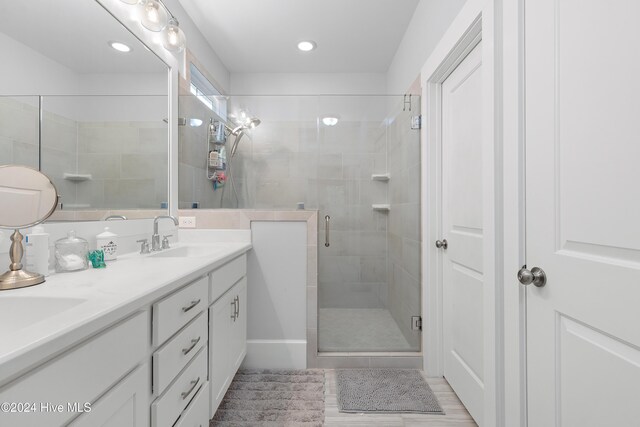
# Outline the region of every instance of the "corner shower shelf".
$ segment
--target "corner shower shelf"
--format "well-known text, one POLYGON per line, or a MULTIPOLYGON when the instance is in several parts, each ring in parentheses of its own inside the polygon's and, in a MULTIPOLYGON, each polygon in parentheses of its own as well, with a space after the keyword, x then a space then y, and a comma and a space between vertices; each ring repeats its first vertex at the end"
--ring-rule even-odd
POLYGON ((386 174, 372 174, 371 179, 374 181, 381 181, 386 182, 390 180, 390 174, 388 173, 384 173, 386 174))
POLYGON ((63 178, 70 181, 75 182, 82 182, 90 180, 92 180, 92 175, 90 174, 67 173, 66 173, 66 171, 63 175, 63 178))
POLYGON ((373 211, 388 212, 390 211, 390 205, 388 204, 373 204, 372 207, 373 211))

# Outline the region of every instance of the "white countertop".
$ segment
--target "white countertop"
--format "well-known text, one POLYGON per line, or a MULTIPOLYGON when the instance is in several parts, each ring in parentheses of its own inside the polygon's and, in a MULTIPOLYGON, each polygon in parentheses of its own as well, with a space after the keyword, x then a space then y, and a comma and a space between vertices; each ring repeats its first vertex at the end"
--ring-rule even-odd
MULTIPOLYGON (((48 300, 69 298, 85 300, 65 308, 64 300, 59 310, 55 308, 43 320, 21 327, 18 318, 13 323, 10 313, 0 314, 0 386, 8 382, 46 360, 64 351, 77 343, 154 302, 163 296, 200 277, 251 248, 250 238, 232 239, 212 239, 215 234, 208 233, 208 241, 217 243, 202 243, 202 233, 198 232, 184 233, 181 229, 180 243, 172 246, 176 248, 184 246, 195 247, 196 256, 180 257, 156 257, 152 255, 127 254, 108 264, 106 269, 91 269, 73 273, 53 274, 41 285, 0 293, 0 306, 12 303, 12 299, 21 304, 25 304, 25 298, 34 298, 34 303, 47 306, 48 300)), ((24 319, 29 313, 19 313, 24 319)))

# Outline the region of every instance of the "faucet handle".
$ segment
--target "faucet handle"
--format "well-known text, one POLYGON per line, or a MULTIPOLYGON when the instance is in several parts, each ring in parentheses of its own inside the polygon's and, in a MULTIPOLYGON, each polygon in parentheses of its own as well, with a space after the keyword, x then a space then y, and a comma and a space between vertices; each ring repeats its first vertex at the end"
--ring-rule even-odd
POLYGON ((165 235, 167 236, 163 236, 162 245, 162 249, 170 249, 170 243, 168 238, 171 237, 173 237, 173 235, 165 235))
POLYGON ((141 243, 140 254, 146 254, 150 253, 150 251, 148 239, 140 239, 142 240, 137 240, 137 243, 141 243))

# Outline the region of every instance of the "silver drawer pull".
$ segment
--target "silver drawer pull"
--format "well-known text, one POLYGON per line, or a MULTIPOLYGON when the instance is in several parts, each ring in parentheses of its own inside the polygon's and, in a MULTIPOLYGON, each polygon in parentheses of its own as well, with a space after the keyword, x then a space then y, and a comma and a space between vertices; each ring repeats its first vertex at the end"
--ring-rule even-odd
POLYGON ((233 308, 233 310, 231 315, 231 319, 235 321, 236 317, 237 311, 236 299, 234 297, 234 300, 230 303, 233 308))
POLYGON ((191 386, 189 390, 181 393, 181 396, 183 400, 187 398, 193 391, 197 385, 200 381, 200 377, 199 377, 195 380, 191 381, 192 386, 191 386))
POLYGON ((238 318, 239 318, 240 310, 239 300, 239 296, 237 296, 235 297, 236 305, 236 310, 235 317, 238 318))
POLYGON ((189 354, 200 341, 201 339, 200 335, 197 339, 192 339, 191 341, 192 345, 187 348, 182 349, 183 356, 189 354))
POLYGON ((182 308, 182 311, 186 313, 192 309, 201 302, 201 299, 197 299, 197 300, 192 301, 190 305, 182 308))

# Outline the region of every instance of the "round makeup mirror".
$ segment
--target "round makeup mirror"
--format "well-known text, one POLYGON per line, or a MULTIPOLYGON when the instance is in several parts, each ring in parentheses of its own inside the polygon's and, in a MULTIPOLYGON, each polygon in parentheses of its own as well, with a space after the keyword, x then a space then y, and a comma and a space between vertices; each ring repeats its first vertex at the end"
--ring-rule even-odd
POLYGON ((10 257, 11 261, 8 271, 0 276, 0 290, 13 289, 36 285, 45 281, 44 276, 23 270, 21 261, 24 253, 22 242, 23 237, 19 229, 31 227, 42 222, 52 215, 58 205, 58 194, 54 185, 48 177, 40 172, 26 166, 10 165, 0 166, 0 228, 15 230, 11 237, 10 257))

